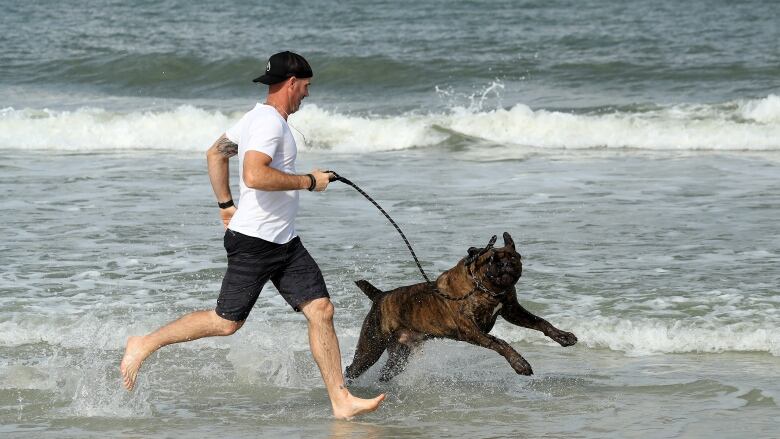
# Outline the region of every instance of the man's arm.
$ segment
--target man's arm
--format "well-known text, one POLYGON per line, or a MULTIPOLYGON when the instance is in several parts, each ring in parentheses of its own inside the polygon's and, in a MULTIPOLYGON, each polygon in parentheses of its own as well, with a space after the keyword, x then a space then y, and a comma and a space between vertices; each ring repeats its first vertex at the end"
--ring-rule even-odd
MULTIPOLYGON (((288 174, 269 166, 273 159, 266 154, 256 151, 247 151, 244 156, 243 173, 243 181, 250 188, 267 191, 279 191, 308 189, 311 184, 311 179, 306 175, 298 175, 288 174)), ((316 170, 311 172, 316 181, 315 191, 323 191, 328 185, 331 174, 326 172, 316 170)))
MULTIPOLYGON (((208 172, 212 187, 218 202, 222 203, 232 200, 229 182, 229 158, 236 155, 238 150, 238 145, 232 142, 223 133, 207 151, 206 155, 207 159, 208 172)), ((236 209, 235 207, 230 207, 225 209, 220 209, 220 215, 224 225, 226 227, 236 209)))

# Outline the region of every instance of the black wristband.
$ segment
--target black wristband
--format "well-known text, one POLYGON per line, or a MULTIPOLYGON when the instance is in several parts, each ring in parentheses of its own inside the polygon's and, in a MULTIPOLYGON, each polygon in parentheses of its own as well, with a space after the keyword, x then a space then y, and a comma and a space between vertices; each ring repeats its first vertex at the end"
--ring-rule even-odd
POLYGON ((218 205, 220 209, 225 209, 234 206, 234 203, 232 199, 228 201, 223 203, 222 202, 218 202, 218 205))
POLYGON ((313 191, 316 187, 316 181, 315 177, 311 174, 306 174, 309 178, 311 182, 309 188, 308 186, 308 191, 313 191))

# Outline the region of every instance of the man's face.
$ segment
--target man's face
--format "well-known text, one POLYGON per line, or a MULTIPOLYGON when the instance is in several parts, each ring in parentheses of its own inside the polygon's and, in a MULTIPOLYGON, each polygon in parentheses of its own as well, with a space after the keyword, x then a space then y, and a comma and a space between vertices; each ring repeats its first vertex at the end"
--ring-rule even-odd
POLYGON ((308 92, 311 78, 297 78, 293 77, 291 80, 289 98, 290 96, 290 114, 297 112, 303 99, 308 96, 308 92))

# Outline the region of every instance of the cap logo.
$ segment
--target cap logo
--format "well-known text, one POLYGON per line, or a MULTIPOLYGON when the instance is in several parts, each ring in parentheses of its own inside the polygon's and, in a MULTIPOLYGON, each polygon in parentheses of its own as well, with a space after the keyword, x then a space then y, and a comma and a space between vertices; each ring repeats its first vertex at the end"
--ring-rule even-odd
POLYGON ((271 68, 271 64, 270 60, 269 60, 266 67, 266 72, 269 72, 271 68))

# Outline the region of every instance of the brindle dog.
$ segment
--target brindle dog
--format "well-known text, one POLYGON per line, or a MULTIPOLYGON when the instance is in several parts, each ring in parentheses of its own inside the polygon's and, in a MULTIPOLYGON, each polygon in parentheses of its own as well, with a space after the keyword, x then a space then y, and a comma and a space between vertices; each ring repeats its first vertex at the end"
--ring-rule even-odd
POLYGON ((388 381, 402 371, 407 363, 412 349, 427 339, 441 337, 464 341, 496 351, 504 357, 518 374, 529 375, 533 373, 530 364, 508 343, 489 334, 499 314, 509 322, 522 327, 538 330, 563 346, 570 346, 578 341, 574 334, 556 328, 547 321, 527 311, 517 301, 515 286, 522 273, 521 255, 516 251, 514 242, 508 233, 503 233, 505 247, 494 249, 495 235, 484 249, 470 248, 466 257, 460 260, 456 266, 440 275, 435 284, 421 283, 383 292, 364 280, 356 281, 357 286, 374 302, 364 321, 353 361, 346 369, 346 379, 351 380, 361 375, 379 359, 384 351, 388 350, 388 359, 380 374, 380 380, 388 381))

